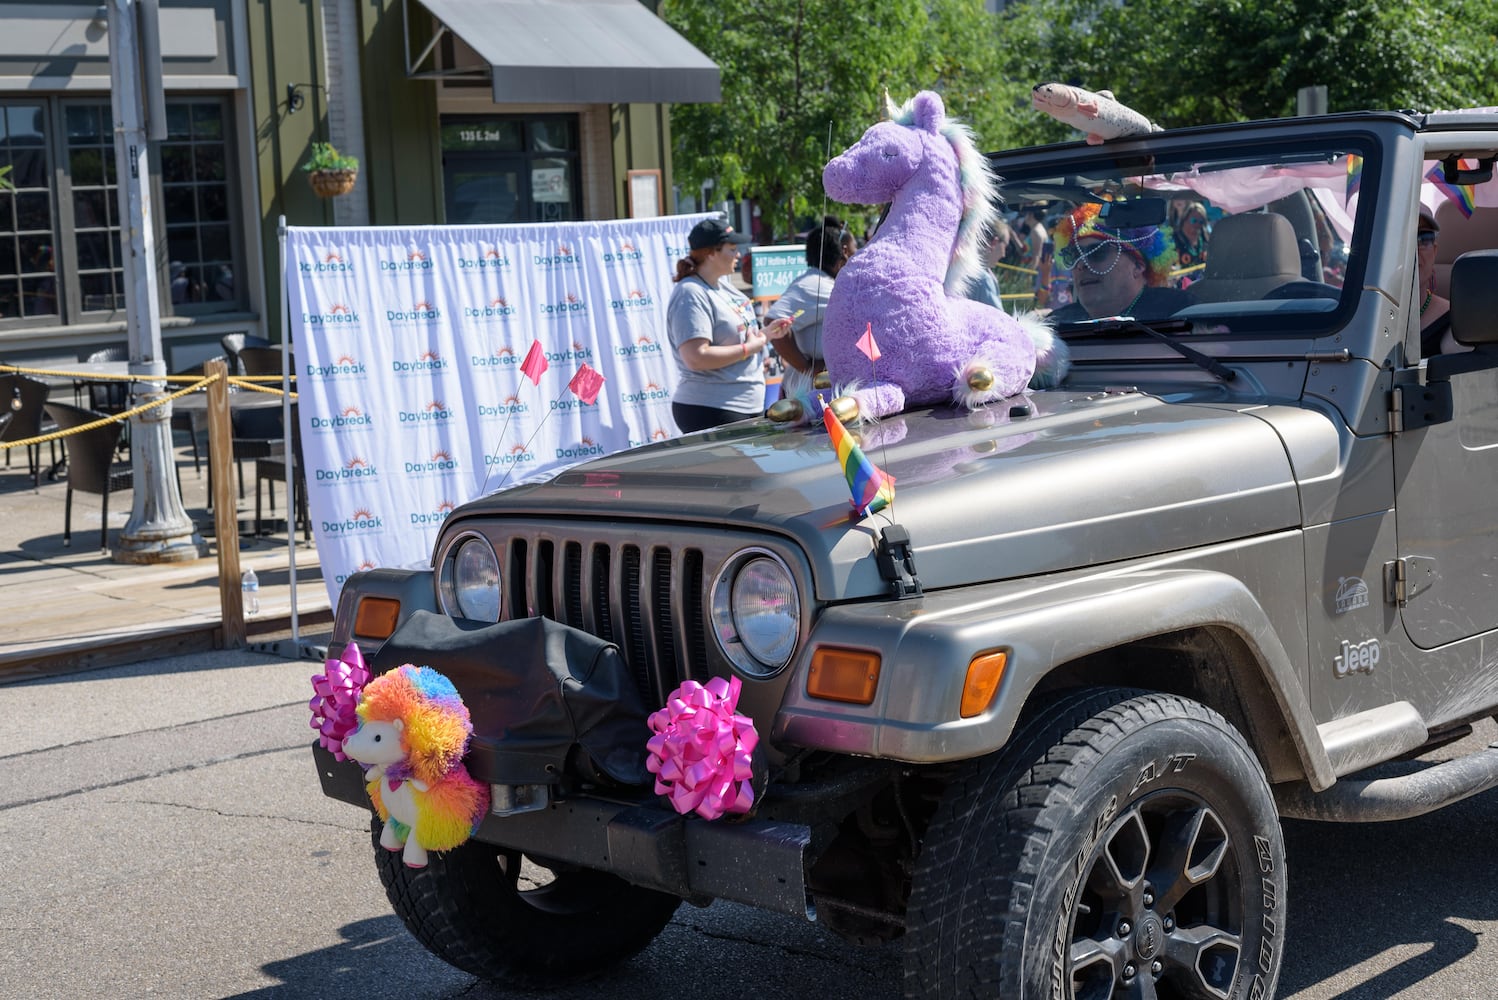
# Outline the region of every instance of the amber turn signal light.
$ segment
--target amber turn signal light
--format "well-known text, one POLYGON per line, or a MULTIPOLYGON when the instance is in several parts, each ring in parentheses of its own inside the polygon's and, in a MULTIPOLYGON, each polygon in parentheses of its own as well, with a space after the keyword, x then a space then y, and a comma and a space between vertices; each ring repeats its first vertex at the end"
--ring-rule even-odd
POLYGON ((1001 682, 1007 659, 1007 652, 981 654, 970 661, 962 695, 960 713, 962 718, 969 718, 979 715, 988 708, 1001 682))
POLYGON ((872 703, 877 687, 881 660, 876 653, 832 647, 819 647, 812 655, 806 690, 810 697, 827 700, 866 705, 872 703))
POLYGON ((359 637, 382 639, 388 638, 395 630, 399 619, 400 605, 399 601, 389 598, 367 596, 360 599, 355 615, 353 633, 359 637))

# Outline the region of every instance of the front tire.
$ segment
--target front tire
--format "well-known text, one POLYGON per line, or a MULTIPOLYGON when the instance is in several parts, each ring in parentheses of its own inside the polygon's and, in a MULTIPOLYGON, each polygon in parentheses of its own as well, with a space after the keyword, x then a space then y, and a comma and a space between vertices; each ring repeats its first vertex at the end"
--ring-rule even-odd
POLYGON ((463 972, 514 988, 547 988, 585 980, 606 971, 644 949, 668 923, 681 901, 675 896, 634 886, 608 873, 567 866, 533 871, 550 880, 527 888, 521 877, 521 855, 473 839, 450 851, 430 853, 427 867, 415 870, 405 867, 400 854, 379 847, 380 823, 376 817, 371 829, 378 870, 390 903, 409 931, 431 952, 463 972))
POLYGON ((1092 689, 1062 694, 1023 720, 1005 751, 967 763, 948 789, 928 829, 916 869, 909 910, 905 968, 907 998, 999 997, 1005 1000, 1109 1000, 1113 998, 1272 1000, 1283 954, 1286 870, 1279 819, 1262 769, 1240 734, 1215 711, 1181 697, 1116 689, 1092 689))

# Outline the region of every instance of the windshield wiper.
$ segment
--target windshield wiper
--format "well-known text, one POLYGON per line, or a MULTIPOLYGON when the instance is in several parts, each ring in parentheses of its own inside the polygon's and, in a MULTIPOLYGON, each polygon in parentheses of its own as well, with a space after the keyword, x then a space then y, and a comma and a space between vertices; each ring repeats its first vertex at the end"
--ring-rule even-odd
POLYGON ((1103 336, 1111 333, 1130 332, 1141 333, 1169 347, 1198 366, 1226 382, 1236 379, 1236 372, 1218 360, 1191 347, 1176 338, 1172 333, 1189 333, 1193 327, 1188 320, 1169 320, 1159 321, 1156 328, 1129 316, 1114 316, 1068 324, 1070 335, 1103 336))

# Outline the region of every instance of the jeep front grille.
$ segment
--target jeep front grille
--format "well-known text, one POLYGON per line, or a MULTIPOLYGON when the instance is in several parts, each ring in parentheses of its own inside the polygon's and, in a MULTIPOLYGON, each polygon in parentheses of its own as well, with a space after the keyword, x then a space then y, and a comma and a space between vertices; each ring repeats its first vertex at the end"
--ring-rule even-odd
POLYGON ((659 706, 684 679, 706 680, 709 676, 707 618, 704 606, 704 555, 701 547, 622 540, 609 531, 563 537, 540 527, 494 539, 502 568, 503 618, 510 619, 541 615, 599 636, 618 645, 647 707, 659 706))

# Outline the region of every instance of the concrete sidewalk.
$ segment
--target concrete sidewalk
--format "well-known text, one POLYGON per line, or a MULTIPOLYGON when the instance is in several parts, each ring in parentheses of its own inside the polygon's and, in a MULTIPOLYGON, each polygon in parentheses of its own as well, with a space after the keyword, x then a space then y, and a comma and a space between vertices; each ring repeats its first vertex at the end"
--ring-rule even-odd
MULTIPOLYGON (((206 556, 193 562, 152 565, 118 563, 98 547, 102 497, 92 494, 74 493, 72 547, 63 547, 65 479, 47 480, 48 445, 42 444, 43 471, 39 485, 33 489, 24 449, 10 449, 8 469, 0 456, 0 608, 0 681, 221 647, 222 619, 213 515, 209 509, 205 440, 202 474, 194 470, 190 446, 176 449, 184 507, 204 539, 206 556)), ((284 486, 276 484, 276 521, 267 516, 268 534, 253 537, 255 500, 252 462, 246 462, 245 497, 238 502, 241 567, 254 569, 260 581, 260 613, 246 619, 251 644, 290 637, 291 595, 284 486)), ((296 605, 300 638, 326 629, 332 613, 314 543, 303 542, 299 532, 295 535, 296 605)), ((133 493, 111 493, 108 538, 112 546, 132 513, 133 493)), ((185 435, 177 434, 178 445, 186 445, 185 435)), ((238 587, 238 579, 222 584, 238 587)))

